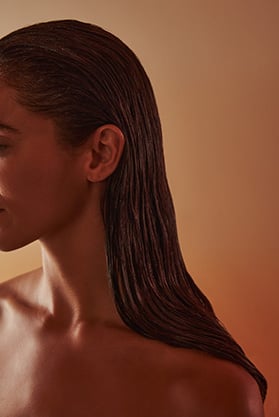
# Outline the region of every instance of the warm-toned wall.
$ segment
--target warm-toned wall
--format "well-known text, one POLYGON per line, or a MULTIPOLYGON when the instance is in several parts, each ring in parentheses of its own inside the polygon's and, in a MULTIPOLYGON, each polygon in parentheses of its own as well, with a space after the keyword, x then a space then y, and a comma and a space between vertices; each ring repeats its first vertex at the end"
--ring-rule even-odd
MULTIPOLYGON (((279 3, 275 1, 175 0, 170 1, 126 0, 50 0, 41 3, 36 0, 11 0, 1 8, 0 31, 2 35, 18 27, 38 21, 59 18, 76 18, 96 23, 118 35, 135 50, 150 75, 156 94, 163 125, 165 150, 169 179, 176 207, 180 239, 188 269, 196 281, 212 301, 219 316, 269 380, 270 386, 266 406, 266 417, 279 417, 279 379, 278 375, 279 327, 278 279, 279 275, 279 203, 278 190, 279 168, 279 129, 278 125, 279 91, 278 73, 279 69, 278 43, 279 39, 279 3)), ((3 280, 40 264, 39 247, 36 243, 12 253, 0 254, 0 275, 3 280)))

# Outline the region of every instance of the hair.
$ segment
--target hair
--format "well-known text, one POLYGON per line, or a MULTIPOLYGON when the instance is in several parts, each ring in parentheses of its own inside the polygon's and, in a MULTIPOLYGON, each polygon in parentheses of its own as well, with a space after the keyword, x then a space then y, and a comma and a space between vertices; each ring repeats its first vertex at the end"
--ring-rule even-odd
POLYGON ((126 325, 146 338, 155 339, 172 346, 203 351, 215 357, 230 361, 245 368, 258 382, 263 401, 266 395, 267 385, 266 380, 217 318, 209 301, 194 282, 186 268, 179 245, 174 207, 166 176, 160 120, 154 95, 150 81, 136 55, 120 39, 98 26, 73 20, 60 20, 35 24, 15 31, 0 40, 0 80, 16 90, 18 102, 30 110, 47 116, 54 120, 59 131, 61 143, 71 147, 79 147, 95 129, 108 123, 118 126, 124 134, 125 140, 124 150, 117 168, 107 181, 103 200, 101 204, 106 235, 106 251, 109 279, 117 311, 126 325))

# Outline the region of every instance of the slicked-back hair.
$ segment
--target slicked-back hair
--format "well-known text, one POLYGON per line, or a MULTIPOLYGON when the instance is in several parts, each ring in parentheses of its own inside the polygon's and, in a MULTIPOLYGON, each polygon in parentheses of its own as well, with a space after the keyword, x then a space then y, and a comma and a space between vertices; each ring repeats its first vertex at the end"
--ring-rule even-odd
POLYGON ((17 101, 31 111, 48 116, 54 120, 58 129, 61 144, 71 147, 79 147, 95 129, 108 123, 118 126, 124 134, 125 144, 122 156, 114 173, 107 179, 104 197, 101 203, 106 236, 106 253, 110 284, 118 313, 126 325, 146 338, 155 339, 172 346, 199 350, 215 357, 230 361, 243 367, 256 379, 264 401, 267 387, 266 380, 217 318, 209 301, 193 281, 185 266, 178 239, 174 207, 166 176, 160 120, 154 95, 150 81, 137 57, 120 39, 98 26, 73 20, 60 20, 35 24, 15 31, 0 40, 0 79, 17 91, 17 101))

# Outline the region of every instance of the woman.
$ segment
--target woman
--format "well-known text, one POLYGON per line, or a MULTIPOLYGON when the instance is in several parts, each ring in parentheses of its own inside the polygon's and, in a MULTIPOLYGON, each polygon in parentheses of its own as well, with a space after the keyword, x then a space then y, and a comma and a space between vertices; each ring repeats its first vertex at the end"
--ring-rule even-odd
POLYGON ((16 31, 0 39, 0 250, 11 251, 39 239, 42 250, 42 268, 4 282, 1 287, 0 398, 0 413, 2 417, 59 417, 63 416, 96 417, 195 417, 220 416, 263 417, 263 403, 266 393, 266 381, 217 319, 209 302, 195 284, 185 267, 178 241, 174 209, 166 177, 159 117, 151 85, 141 65, 133 52, 116 37, 97 26, 71 20, 39 23, 16 31))

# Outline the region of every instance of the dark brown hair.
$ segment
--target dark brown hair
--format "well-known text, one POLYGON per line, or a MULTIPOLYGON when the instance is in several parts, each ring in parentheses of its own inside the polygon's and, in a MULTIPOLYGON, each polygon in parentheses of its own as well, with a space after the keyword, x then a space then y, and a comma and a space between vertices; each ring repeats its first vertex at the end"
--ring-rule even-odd
POLYGON ((106 251, 110 281, 117 309, 124 322, 133 330, 148 338, 156 339, 173 346, 200 350, 216 357, 228 360, 242 366, 257 380, 263 400, 266 394, 267 384, 265 378, 254 366, 217 318, 209 301, 196 285, 185 267, 178 240, 174 208, 166 176, 160 121, 151 84, 141 64, 133 52, 117 37, 97 26, 72 20, 63 20, 36 24, 13 32, 0 40, 0 79, 17 90, 17 100, 30 110, 53 118, 60 132, 61 142, 75 147, 84 142, 97 127, 109 123, 116 125, 122 130, 126 140, 124 151, 117 169, 108 179, 102 207, 106 236, 106 251))

